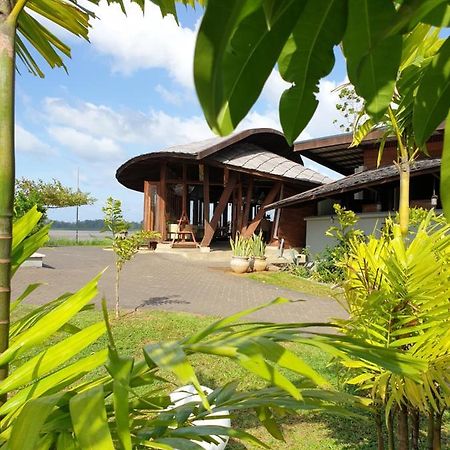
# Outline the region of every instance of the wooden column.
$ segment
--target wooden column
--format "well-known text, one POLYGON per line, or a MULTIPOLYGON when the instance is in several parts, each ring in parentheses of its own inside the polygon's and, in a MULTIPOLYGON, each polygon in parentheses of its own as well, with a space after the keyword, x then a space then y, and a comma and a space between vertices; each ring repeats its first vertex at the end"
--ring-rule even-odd
POLYGON ((203 166, 203 190, 204 218, 204 226, 205 230, 209 224, 210 216, 209 209, 210 211, 210 200, 209 177, 209 167, 207 166, 203 166))
POLYGON ((166 184, 167 176, 167 168, 166 163, 162 163, 160 167, 160 180, 158 198, 158 202, 157 206, 158 210, 159 228, 158 230, 161 234, 163 240, 167 239, 166 213, 166 204, 167 182, 166 184))
POLYGON ((264 208, 266 206, 273 202, 280 191, 282 184, 283 183, 279 182, 274 184, 269 192, 260 208, 252 221, 243 233, 243 237, 250 237, 255 231, 259 225, 265 213, 264 208))
POLYGON ((240 231, 242 229, 243 219, 243 209, 242 194, 243 196, 242 187, 242 180, 238 183, 237 189, 237 193, 236 214, 237 218, 236 227, 236 231, 240 231))
POLYGON ((254 178, 250 177, 248 183, 247 191, 246 194, 245 205, 243 215, 243 220, 242 224, 241 233, 244 233, 246 228, 248 225, 249 217, 251 206, 251 200, 253 192, 253 179, 254 178))
POLYGON ((149 190, 149 183, 148 181, 144 181, 144 200, 143 221, 143 231, 147 231, 151 230, 151 210, 150 212, 151 202, 149 190))
POLYGON ((205 233, 201 245, 203 247, 209 246, 216 230, 218 224, 221 216, 227 205, 230 197, 233 191, 236 184, 236 175, 232 172, 228 177, 228 182, 225 187, 219 200, 217 207, 215 208, 213 216, 209 224, 208 228, 205 228, 205 233))
POLYGON ((184 214, 189 218, 188 210, 187 197, 187 168, 185 163, 183 163, 182 168, 182 175, 183 179, 182 184, 183 182, 182 199, 182 215, 185 215, 184 214))

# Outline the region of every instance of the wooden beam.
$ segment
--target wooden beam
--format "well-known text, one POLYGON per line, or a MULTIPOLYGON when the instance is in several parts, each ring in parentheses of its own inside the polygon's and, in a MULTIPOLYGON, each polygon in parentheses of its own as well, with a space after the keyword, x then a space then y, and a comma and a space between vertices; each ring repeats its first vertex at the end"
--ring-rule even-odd
POLYGON ((219 201, 217 206, 214 211, 213 217, 207 227, 205 227, 205 232, 201 244, 202 247, 205 247, 209 246, 216 230, 218 224, 221 216, 227 205, 230 197, 233 191, 236 184, 236 177, 234 173, 231 173, 228 179, 228 182, 225 187, 222 193, 219 201))
POLYGON ((261 221, 264 216, 265 212, 264 208, 271 203, 273 203, 276 197, 280 191, 282 183, 277 183, 273 185, 273 186, 264 200, 264 201, 257 213, 255 217, 246 229, 241 233, 245 237, 250 237, 255 231, 259 225, 261 221))
POLYGON ((254 178, 250 177, 248 183, 247 191, 246 194, 245 205, 243 215, 243 220, 241 230, 241 234, 248 225, 249 217, 251 205, 251 200, 253 192, 253 179, 254 178))
POLYGON ((162 163, 160 167, 160 180, 158 202, 157 209, 158 207, 159 226, 157 231, 159 231, 163 240, 167 239, 166 214, 166 196, 167 188, 166 183, 167 171, 167 167, 166 163, 162 163))

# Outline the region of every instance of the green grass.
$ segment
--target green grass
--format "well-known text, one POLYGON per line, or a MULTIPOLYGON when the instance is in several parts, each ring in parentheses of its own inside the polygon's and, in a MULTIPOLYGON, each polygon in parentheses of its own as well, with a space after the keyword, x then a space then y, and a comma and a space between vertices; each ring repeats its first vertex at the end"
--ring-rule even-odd
POLYGON ((50 239, 46 244, 47 247, 80 246, 111 246, 111 239, 99 239, 79 240, 78 243, 73 239, 61 238, 54 239, 50 239))
MULTIPOLYGON (((342 450, 346 449, 369 450, 376 450, 376 439, 371 422, 343 417, 337 417, 323 413, 311 412, 303 412, 295 416, 288 416, 282 419, 282 425, 287 442, 278 441, 268 434, 263 427, 259 426, 255 416, 246 412, 241 412, 232 419, 235 424, 261 439, 273 450, 342 450)), ((120 320, 112 320, 113 333, 119 352, 123 355, 142 357, 142 349, 147 343, 165 340, 177 340, 189 335, 210 324, 215 318, 189 314, 147 310, 142 312, 124 313, 120 320)), ((241 390, 262 387, 262 382, 228 359, 204 355, 194 355, 191 359, 201 383, 212 388, 222 385, 233 380, 239 380, 241 390)), ((339 383, 335 368, 329 365, 329 357, 320 350, 304 345, 289 345, 293 350, 337 387, 339 383)), ((79 326, 84 327, 103 319, 99 310, 81 312, 73 323, 79 326)), ((106 337, 103 337, 87 350, 83 352, 83 357, 106 346, 106 337)), ((232 450, 256 449, 258 447, 232 440, 228 448, 232 450)), ((449 448, 449 420, 444 431, 445 438, 443 448, 449 448)), ((168 377, 174 381, 174 377, 168 377)), ((29 310, 29 306, 24 309, 29 310)))
POLYGON ((267 271, 265 272, 257 272, 246 275, 249 278, 260 282, 278 286, 296 291, 324 297, 333 297, 337 292, 331 286, 311 280, 290 274, 290 273, 281 271, 279 272, 271 272, 267 271))

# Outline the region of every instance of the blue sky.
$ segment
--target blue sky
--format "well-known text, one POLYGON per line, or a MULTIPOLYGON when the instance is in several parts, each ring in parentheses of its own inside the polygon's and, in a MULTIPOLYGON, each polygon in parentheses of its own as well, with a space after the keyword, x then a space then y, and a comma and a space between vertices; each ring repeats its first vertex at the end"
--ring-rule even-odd
MULTIPOLYGON (((72 59, 67 61, 69 75, 63 70, 45 69, 46 79, 36 78, 22 70, 17 77, 16 106, 16 131, 17 177, 50 179, 57 178, 67 185, 75 187, 77 169, 80 173, 80 187, 98 199, 95 205, 80 208, 80 219, 93 219, 102 217, 101 208, 109 195, 121 199, 126 219, 142 220, 142 195, 122 187, 114 177, 117 167, 132 156, 178 144, 204 139, 212 135, 204 120, 193 89, 192 60, 196 32, 202 11, 180 8, 180 27, 170 16, 163 19, 155 6, 147 1, 145 17, 137 6, 129 5, 127 17, 123 15, 117 6, 107 6, 103 0, 95 11, 100 20, 94 20, 89 43, 61 34, 63 38, 72 47, 72 59)), ((346 74, 342 58, 338 56, 336 66, 331 74, 320 83, 318 96, 320 103, 315 116, 300 138, 304 139, 339 133, 339 129, 332 122, 338 115, 334 106, 337 100, 337 93, 331 91, 344 81, 346 74)), ((280 129, 277 107, 279 97, 286 85, 274 70, 257 104, 239 128, 268 127, 280 129)), ((50 211, 50 219, 73 221, 75 216, 73 208, 50 211)), ((309 163, 310 167, 318 169, 316 165, 309 163)))

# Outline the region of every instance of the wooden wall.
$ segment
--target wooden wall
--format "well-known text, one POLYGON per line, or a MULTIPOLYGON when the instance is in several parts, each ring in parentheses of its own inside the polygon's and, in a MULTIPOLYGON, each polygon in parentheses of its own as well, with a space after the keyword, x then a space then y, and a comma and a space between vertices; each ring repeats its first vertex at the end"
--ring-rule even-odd
MULTIPOLYGON (((364 149, 364 166, 366 170, 374 169, 377 168, 378 147, 371 149, 364 149)), ((393 161, 397 159, 397 150, 395 145, 388 145, 384 150, 380 166, 392 165, 393 161)), ((426 145, 429 153, 432 158, 436 158, 441 157, 442 153, 442 141, 437 141, 433 142, 430 142, 426 145)), ((423 154, 419 155, 419 159, 425 157, 423 154)))
POLYGON ((278 239, 285 238, 285 248, 294 247, 299 247, 303 248, 306 244, 306 224, 305 217, 314 216, 317 214, 317 209, 316 204, 312 203, 304 204, 298 207, 289 207, 281 209, 281 214, 279 222, 278 233, 278 239))

